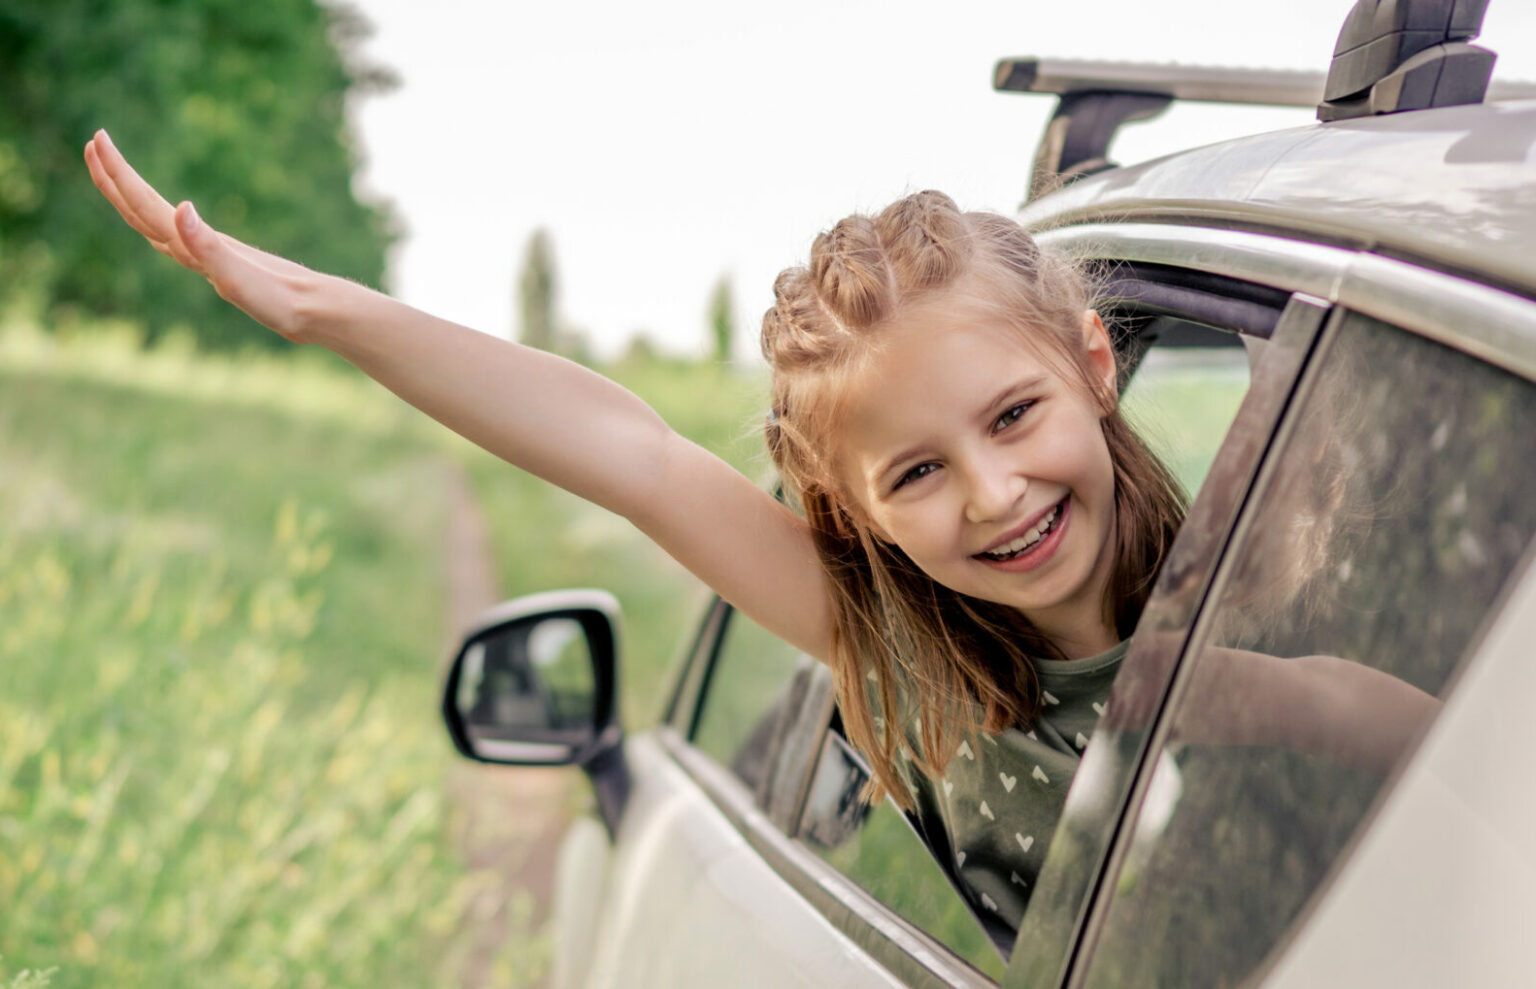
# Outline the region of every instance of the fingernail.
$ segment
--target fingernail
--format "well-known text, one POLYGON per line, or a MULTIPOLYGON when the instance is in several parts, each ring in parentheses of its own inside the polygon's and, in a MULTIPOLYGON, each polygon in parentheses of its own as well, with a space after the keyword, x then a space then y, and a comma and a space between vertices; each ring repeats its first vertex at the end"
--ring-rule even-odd
POLYGON ((104 128, 98 130, 99 135, 109 147, 115 148, 115 145, 106 129, 104 128))
POLYGON ((189 234, 195 232, 198 228, 200 224, 200 218, 193 204, 189 200, 185 204, 187 207, 183 224, 184 231, 189 234))

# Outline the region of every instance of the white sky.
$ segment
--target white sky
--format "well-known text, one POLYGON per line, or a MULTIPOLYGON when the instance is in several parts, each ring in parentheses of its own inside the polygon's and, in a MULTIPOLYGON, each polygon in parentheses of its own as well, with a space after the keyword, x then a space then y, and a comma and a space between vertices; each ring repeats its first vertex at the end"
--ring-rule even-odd
MULTIPOLYGON (((850 211, 876 209, 911 190, 941 188, 967 208, 1012 211, 1022 196, 1033 148, 1055 99, 993 92, 990 70, 998 57, 1030 55, 1325 70, 1350 0, 1288 0, 1275 4, 1236 0, 960 0, 943 6, 903 0, 783 0, 761 4, 675 0, 571 3, 475 0, 352 0, 377 27, 364 52, 399 73, 404 85, 357 108, 369 193, 392 200, 409 234, 391 259, 390 289, 413 305, 491 333, 512 334, 515 278, 529 234, 540 224, 550 229, 556 249, 564 320, 585 332, 601 352, 615 353, 637 329, 675 352, 703 352, 707 298, 722 272, 733 278, 743 358, 755 355, 757 326, 779 269, 803 260, 813 235, 850 211)), ((1113 154, 1126 163, 1235 134, 1309 123, 1307 110, 1177 106, 1157 120, 1128 127, 1113 154)), ((1536 80, 1536 6, 1525 0, 1493 0, 1479 42, 1500 53, 1497 78, 1536 80)))

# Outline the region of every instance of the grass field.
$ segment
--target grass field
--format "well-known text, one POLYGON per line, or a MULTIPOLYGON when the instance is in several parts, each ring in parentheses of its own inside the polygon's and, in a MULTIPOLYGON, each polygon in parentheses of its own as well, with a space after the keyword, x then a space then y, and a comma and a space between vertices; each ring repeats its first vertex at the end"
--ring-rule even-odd
MULTIPOLYGON (((453 985, 464 960, 463 913, 486 878, 458 861, 443 783, 451 758, 437 718, 438 661, 447 645, 443 598, 444 466, 453 457, 466 465, 488 513, 507 594, 574 584, 610 586, 629 612, 626 699, 636 721, 647 721, 658 678, 696 593, 689 579, 623 523, 458 443, 370 383, 320 355, 206 357, 175 341, 146 354, 126 332, 61 342, 13 327, 0 337, 0 664, 0 986, 39 985, 34 972, 52 968, 51 985, 453 985)), ((676 422, 707 442, 733 439, 738 426, 719 410, 750 404, 751 385, 728 372, 651 362, 623 372, 676 422)), ((510 939, 498 969, 504 978, 537 974, 540 946, 525 933, 510 939)))

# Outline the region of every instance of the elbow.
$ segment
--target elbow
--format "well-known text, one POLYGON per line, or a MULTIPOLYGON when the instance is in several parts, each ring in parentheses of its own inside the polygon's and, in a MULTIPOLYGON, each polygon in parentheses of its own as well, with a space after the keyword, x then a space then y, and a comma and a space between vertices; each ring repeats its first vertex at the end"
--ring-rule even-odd
POLYGON ((656 527, 675 517, 678 503, 687 498, 690 488, 689 462, 703 451, 676 432, 656 413, 647 407, 648 414, 635 420, 626 447, 633 456, 609 497, 609 507, 647 533, 653 533, 656 527))

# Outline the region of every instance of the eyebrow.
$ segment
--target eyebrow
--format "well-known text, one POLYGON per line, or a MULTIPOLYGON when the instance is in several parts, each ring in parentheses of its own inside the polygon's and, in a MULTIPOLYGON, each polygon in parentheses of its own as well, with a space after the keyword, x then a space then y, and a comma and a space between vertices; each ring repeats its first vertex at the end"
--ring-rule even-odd
POLYGON ((996 409, 1020 393, 1037 389, 1047 380, 1047 376, 1043 374, 1035 374, 1014 382, 1000 390, 990 401, 979 407, 978 419, 988 419, 996 409))
MULTIPOLYGON (((975 418, 979 420, 989 419, 998 407, 1021 393, 1035 390, 1045 383, 1048 377, 1044 374, 1034 374, 1010 383, 999 391, 986 403, 979 405, 975 418)), ((919 455, 922 446, 913 446, 906 449, 882 462, 869 476, 877 488, 884 488, 889 475, 919 455)))

